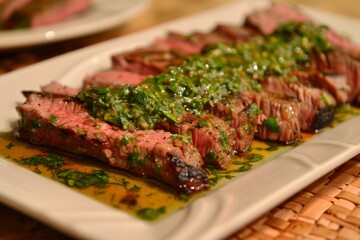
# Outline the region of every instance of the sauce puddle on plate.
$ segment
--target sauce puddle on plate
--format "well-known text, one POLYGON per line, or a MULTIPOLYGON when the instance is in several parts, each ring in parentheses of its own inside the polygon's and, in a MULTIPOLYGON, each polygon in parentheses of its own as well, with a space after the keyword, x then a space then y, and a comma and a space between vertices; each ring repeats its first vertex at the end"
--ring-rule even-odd
MULTIPOLYGON (((16 140, 12 132, 0 133, 0 157, 8 160, 35 173, 45 177, 62 183, 68 186, 72 189, 113 207, 126 212, 141 219, 152 221, 161 219, 178 210, 185 207, 197 198, 201 197, 218 188, 235 178, 239 177, 247 171, 262 164, 291 149, 301 143, 311 138, 313 134, 302 133, 302 140, 295 144, 285 146, 279 143, 259 141, 254 140, 250 151, 239 156, 235 156, 227 171, 221 171, 213 169, 206 169, 209 175, 211 185, 210 189, 201 193, 190 196, 175 193, 165 186, 161 185, 157 182, 147 179, 137 177, 109 166, 105 163, 99 160, 85 157, 80 157, 57 152, 22 142, 16 140)), ((359 109, 347 105, 337 109, 337 113, 333 123, 333 126, 355 115, 360 113, 359 109)))

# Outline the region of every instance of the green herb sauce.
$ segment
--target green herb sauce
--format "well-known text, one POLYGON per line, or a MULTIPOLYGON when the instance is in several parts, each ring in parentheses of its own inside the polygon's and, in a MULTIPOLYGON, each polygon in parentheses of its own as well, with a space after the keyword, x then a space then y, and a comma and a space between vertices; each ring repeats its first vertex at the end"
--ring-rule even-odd
POLYGON ((262 37, 257 37, 248 43, 229 45, 220 44, 206 47, 202 53, 183 59, 183 65, 169 67, 168 71, 148 78, 139 85, 131 86, 126 85, 113 88, 90 88, 79 93, 76 98, 86 104, 93 115, 124 129, 152 129, 160 119, 166 119, 177 123, 183 112, 187 111, 200 115, 211 105, 229 95, 236 95, 242 91, 252 89, 257 90, 261 89, 260 81, 269 75, 287 78, 288 74, 295 69, 305 68, 309 65, 311 53, 315 51, 324 52, 333 51, 325 36, 326 27, 307 24, 297 24, 293 23, 282 26, 270 36, 262 37))

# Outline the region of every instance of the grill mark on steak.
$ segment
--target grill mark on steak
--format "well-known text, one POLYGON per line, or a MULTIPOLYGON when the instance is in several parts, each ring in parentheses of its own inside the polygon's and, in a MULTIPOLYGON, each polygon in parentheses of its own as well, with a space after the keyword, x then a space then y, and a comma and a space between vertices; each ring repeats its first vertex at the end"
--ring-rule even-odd
POLYGON ((283 142, 289 144, 298 141, 301 137, 298 106, 293 102, 286 99, 282 99, 272 94, 268 93, 264 91, 260 92, 250 91, 245 92, 241 93, 241 97, 247 101, 253 103, 257 104, 262 112, 259 118, 259 121, 257 125, 257 131, 255 132, 255 136, 260 139, 267 140, 283 142), (279 132, 272 131, 262 123, 264 119, 271 117, 275 117, 280 128, 279 132))
POLYGON ((179 123, 173 123, 169 121, 160 121, 156 127, 160 129, 185 136, 187 136, 192 139, 192 144, 197 148, 204 161, 205 165, 212 165, 219 169, 226 169, 234 155, 234 151, 232 147, 234 146, 236 141, 235 130, 222 120, 211 114, 206 113, 199 117, 195 117, 193 114, 185 113, 179 123))
POLYGON ((214 105, 209 107, 209 112, 222 119, 229 123, 229 126, 235 130, 236 134, 235 142, 233 146, 232 146, 235 151, 240 153, 246 151, 250 148, 257 126, 257 121, 258 115, 256 114, 249 113, 251 106, 246 102, 238 97, 228 97, 230 98, 214 103, 214 105))
POLYGON ((282 79, 277 78, 273 77, 266 77, 262 83, 263 89, 271 93, 276 94, 286 99, 290 99, 294 101, 298 105, 299 115, 298 113, 301 130, 309 132, 315 132, 320 129, 325 127, 330 124, 334 117, 335 112, 334 109, 336 102, 332 97, 327 91, 321 89, 303 85, 297 82, 288 82, 282 79), (325 102, 324 98, 331 102, 331 104, 325 102))
POLYGON ((74 153, 98 158, 116 167, 142 176, 154 178, 173 187, 176 191, 189 194, 203 190, 209 187, 207 174, 201 169, 203 163, 200 154, 193 146, 178 139, 174 139, 169 132, 152 130, 131 132, 119 130, 104 122, 92 118, 82 105, 75 102, 55 97, 48 97, 35 93, 27 93, 27 102, 16 108, 21 117, 18 123, 18 131, 17 135, 19 139, 29 141, 33 143, 49 146, 74 153))

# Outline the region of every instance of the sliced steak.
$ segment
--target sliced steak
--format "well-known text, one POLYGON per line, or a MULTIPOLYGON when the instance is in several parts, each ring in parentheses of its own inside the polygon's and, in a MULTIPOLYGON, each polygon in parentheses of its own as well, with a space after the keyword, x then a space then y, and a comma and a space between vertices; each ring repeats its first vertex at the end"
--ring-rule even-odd
POLYGON ((208 188, 208 177, 201 168, 203 164, 200 154, 192 145, 174 137, 169 132, 159 131, 137 131, 133 132, 117 130, 110 125, 91 117, 82 105, 74 101, 68 101, 61 98, 51 98, 35 93, 28 95, 27 102, 17 107, 21 118, 18 124, 18 131, 17 135, 19 139, 29 141, 36 144, 44 145, 79 154, 98 158, 118 168, 146 177, 151 177, 171 186, 177 191, 189 194, 208 188))
POLYGON ((296 76, 299 81, 304 84, 310 84, 315 87, 322 89, 326 89, 335 99, 338 105, 346 104, 349 100, 349 96, 351 89, 344 74, 331 72, 327 71, 328 72, 310 71, 295 71, 292 75, 296 76))
POLYGON ((228 44, 234 42, 226 36, 215 31, 206 33, 200 32, 194 32, 188 35, 186 35, 174 32, 169 33, 166 39, 160 39, 162 40, 155 43, 165 47, 170 51, 174 51, 182 56, 187 56, 193 54, 199 53, 203 50, 206 45, 217 44, 221 43, 228 44))
POLYGON ((327 54, 321 54, 323 53, 316 54, 311 58, 311 62, 310 69, 324 72, 329 71, 343 74, 346 78, 347 84, 350 88, 349 96, 348 97, 347 102, 357 104, 355 105, 360 105, 360 61, 351 57, 343 52, 339 51, 334 51, 333 53, 327 54))
POLYGON ((41 86, 41 91, 46 94, 48 95, 61 96, 63 97, 72 96, 76 95, 79 91, 79 90, 66 86, 58 82, 54 81, 51 82, 45 85, 41 86))
POLYGON ((175 124, 169 121, 160 121, 157 125, 157 127, 189 138, 194 146, 197 148, 203 158, 206 165, 212 165, 219 169, 226 169, 234 154, 234 151, 232 147, 235 143, 235 138, 236 138, 234 129, 230 127, 227 123, 211 114, 204 114, 200 117, 196 117, 189 113, 185 113, 180 122, 175 124))
POLYGON ((112 58, 113 69, 118 70, 127 71, 138 74, 146 76, 151 75, 155 75, 166 71, 169 66, 173 66, 180 65, 182 62, 178 55, 170 51, 166 48, 157 48, 153 46, 148 46, 150 47, 140 49, 130 52, 122 53, 113 55, 112 58))
POLYGON ((179 55, 181 56, 185 56, 193 54, 198 53, 202 50, 202 44, 198 44, 194 42, 188 41, 190 40, 186 37, 182 35, 174 33, 171 33, 168 37, 164 38, 160 38, 156 39, 154 45, 160 48, 170 52, 175 52, 179 55))
POLYGON ((265 140, 278 141, 286 143, 292 143, 298 141, 301 137, 299 117, 299 110, 297 105, 292 101, 284 99, 279 98, 272 94, 265 92, 246 91, 241 94, 241 97, 249 102, 257 104, 262 112, 259 118, 255 135, 257 138, 265 140))
POLYGON ((217 25, 213 31, 213 32, 217 33, 222 36, 229 40, 227 41, 234 42, 247 42, 257 35, 257 32, 253 29, 252 28, 235 25, 225 24, 221 24, 217 25))
POLYGON ((266 77, 262 83, 263 89, 271 93, 276 94, 286 99, 290 99, 294 101, 298 106, 299 114, 299 118, 301 130, 309 132, 315 132, 320 129, 326 127, 333 120, 334 114, 334 109, 336 102, 334 98, 325 90, 304 85, 297 82, 288 82, 279 78, 271 77, 266 77))
POLYGON ((245 26, 254 28, 258 30, 262 34, 266 35, 270 34, 279 26, 285 23, 290 22, 310 22, 309 18, 303 15, 303 14, 286 4, 281 3, 277 2, 273 2, 270 7, 256 11, 248 15, 245 20, 245 26))
MULTIPOLYGON (((270 34, 281 25, 286 23, 293 22, 304 23, 308 22, 311 23, 318 24, 311 19, 299 10, 284 3, 274 2, 270 7, 256 11, 246 17, 245 26, 254 28, 264 35, 268 35, 270 34)), ((347 38, 339 34, 332 29, 327 29, 326 36, 328 40, 334 47, 344 49, 349 53, 354 51, 359 52, 360 50, 359 46, 353 43, 347 38)))
POLYGON ((86 89, 88 87, 113 87, 125 84, 132 85, 138 84, 145 80, 146 76, 131 72, 127 71, 109 69, 109 70, 100 71, 90 75, 86 76, 83 83, 83 89, 86 89))
POLYGON ((250 147, 253 140, 257 125, 258 114, 254 108, 258 106, 250 105, 242 99, 236 97, 232 97, 226 99, 222 101, 217 102, 209 108, 209 111, 216 116, 228 122, 229 126, 235 129, 236 135, 235 142, 233 146, 232 146, 235 151, 240 153, 247 151, 250 147))

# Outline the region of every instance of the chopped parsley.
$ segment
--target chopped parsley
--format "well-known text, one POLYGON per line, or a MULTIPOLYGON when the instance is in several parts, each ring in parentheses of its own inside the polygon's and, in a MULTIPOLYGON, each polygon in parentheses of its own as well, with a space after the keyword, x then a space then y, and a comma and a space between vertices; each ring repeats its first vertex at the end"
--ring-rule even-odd
POLYGON ((137 211, 137 215, 141 218, 145 220, 155 220, 157 218, 161 215, 165 213, 166 211, 165 207, 161 207, 156 209, 152 208, 144 208, 137 211))
POLYGON ((20 159, 21 160, 17 160, 17 162, 23 165, 34 165, 32 166, 42 165, 47 167, 50 169, 56 169, 64 165, 64 158, 56 154, 52 153, 48 154, 50 155, 37 155, 32 157, 20 159))
POLYGON ((192 142, 192 138, 190 137, 179 134, 174 134, 170 137, 174 140, 177 139, 179 139, 185 143, 190 143, 192 142))
POLYGON ((74 169, 66 169, 68 170, 63 170, 59 171, 56 175, 57 179, 58 179, 65 184, 71 187, 85 188, 90 186, 93 185, 97 187, 102 188, 106 186, 109 182, 109 178, 108 173, 102 170, 95 170, 94 169, 92 173, 85 173, 77 171, 74 169))
POLYGON ((281 131, 281 129, 276 118, 277 117, 268 117, 264 119, 263 118, 262 124, 271 131, 273 132, 280 133, 281 131))
POLYGON ((220 137, 220 141, 223 146, 225 147, 229 146, 229 141, 228 136, 225 131, 220 131, 219 133, 220 137))

